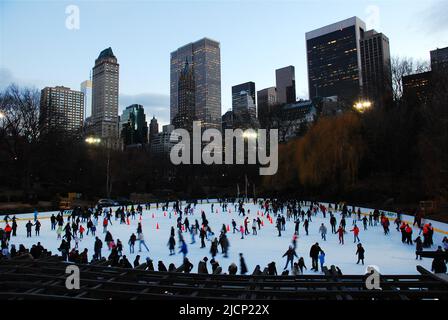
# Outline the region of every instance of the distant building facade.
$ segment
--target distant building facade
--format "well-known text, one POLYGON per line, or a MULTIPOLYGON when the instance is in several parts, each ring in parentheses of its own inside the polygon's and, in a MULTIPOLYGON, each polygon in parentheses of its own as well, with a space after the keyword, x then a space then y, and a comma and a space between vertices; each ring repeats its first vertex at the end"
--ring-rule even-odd
POLYGON ((40 131, 45 132, 49 130, 58 130, 70 134, 81 133, 84 117, 84 94, 79 91, 75 91, 63 86, 58 86, 54 87, 46 87, 41 90, 40 108, 39 119, 40 131))
POLYGON ((90 80, 86 80, 81 83, 80 87, 81 91, 84 95, 84 120, 92 115, 92 81, 90 80))
POLYGON ((248 82, 246 83, 240 84, 232 87, 232 110, 235 115, 242 115, 246 114, 254 120, 257 116, 257 110, 255 100, 256 91, 255 90, 255 82, 248 82))
POLYGON ((367 31, 365 23, 356 16, 306 33, 309 96, 311 100, 317 97, 330 97, 337 96, 340 103, 350 106, 362 99, 367 99, 376 104, 382 104, 392 98, 392 88, 389 40, 384 34, 371 30, 367 31))
POLYGON ((384 34, 376 32, 375 30, 371 30, 364 33, 360 43, 361 57, 362 83, 362 94, 363 98, 372 102, 376 105, 384 105, 392 100, 392 84, 391 61, 390 55, 389 40, 384 34))
POLYGON ((111 48, 107 48, 101 52, 96 60, 93 68, 92 89, 92 118, 93 134, 105 141, 105 143, 114 142, 118 140, 119 133, 118 118, 119 96, 119 66, 117 59, 113 53, 111 48))
POLYGON ((257 91, 258 111, 258 117, 261 127, 266 128, 266 123, 268 116, 271 112, 273 107, 277 105, 277 94, 276 87, 270 87, 257 91))
POLYGON ((170 119, 171 124, 179 111, 179 81, 186 59, 194 71, 195 91, 195 116, 197 120, 201 122, 203 128, 215 128, 221 130, 221 69, 220 46, 219 42, 206 38, 193 42, 179 48, 171 53, 170 64, 170 119))
POLYGON ((172 147, 178 143, 178 137, 174 134, 172 134, 174 129, 174 125, 164 125, 161 132, 155 135, 152 139, 150 149, 151 154, 157 157, 165 157, 163 158, 169 157, 170 152, 172 147))
POLYGON ((178 110, 177 113, 172 122, 175 128, 181 128, 185 129, 190 132, 192 132, 193 122, 196 118, 195 113, 196 93, 195 95, 196 89, 195 84, 194 71, 192 67, 186 59, 184 68, 180 74, 178 82, 178 102, 177 106, 178 110))
POLYGON ((281 104, 292 103, 296 101, 295 75, 295 70, 294 66, 289 66, 282 68, 275 70, 276 76, 276 85, 277 103, 281 104))
POLYGON ((120 118, 120 136, 122 140, 124 146, 136 145, 138 144, 143 145, 148 143, 148 126, 146 120, 146 116, 144 112, 144 107, 138 104, 134 104, 127 107, 120 118))
POLYGON ((151 144, 153 137, 155 137, 159 132, 159 125, 157 120, 154 115, 150 122, 149 129, 149 135, 148 140, 150 144, 151 144))

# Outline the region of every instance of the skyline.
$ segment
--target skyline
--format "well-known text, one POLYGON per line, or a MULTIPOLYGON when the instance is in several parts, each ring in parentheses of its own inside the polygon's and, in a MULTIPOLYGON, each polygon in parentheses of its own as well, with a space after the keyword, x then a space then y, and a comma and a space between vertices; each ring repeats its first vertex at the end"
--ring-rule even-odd
POLYGON ((31 85, 41 89, 46 86, 63 85, 79 91, 81 82, 88 79, 99 51, 111 46, 120 64, 120 113, 128 106, 134 103, 142 104, 149 119, 155 114, 161 125, 169 123, 170 53, 179 47, 205 37, 219 41, 221 45, 222 109, 223 114, 231 108, 231 86, 250 81, 255 82, 257 91, 275 85, 275 70, 292 64, 296 71, 296 90, 298 98, 308 98, 305 38, 306 32, 356 15, 366 22, 368 30, 372 28, 389 36, 392 56, 406 56, 421 60, 429 60, 429 50, 448 46, 448 23, 442 20, 448 6, 442 1, 413 2, 412 9, 403 0, 390 1, 330 1, 315 3, 308 1, 283 1, 279 3, 270 1, 231 1, 227 2, 211 1, 170 1, 166 3, 155 1, 111 1, 107 2, 65 1, 58 2, 26 1, 2 1, 0 5, 0 90, 13 81, 21 85, 31 85), (65 9, 68 4, 76 4, 80 10, 80 30, 68 30, 65 26, 66 16, 65 9), (271 16, 275 11, 282 12, 285 17, 271 16), (234 23, 229 26, 228 21, 231 17, 234 23), (380 15, 375 14, 375 5, 380 15), (340 3, 350 4, 350 11, 347 6, 340 3), (94 23, 101 20, 101 25, 94 23), (401 14, 396 16, 399 9, 401 14))

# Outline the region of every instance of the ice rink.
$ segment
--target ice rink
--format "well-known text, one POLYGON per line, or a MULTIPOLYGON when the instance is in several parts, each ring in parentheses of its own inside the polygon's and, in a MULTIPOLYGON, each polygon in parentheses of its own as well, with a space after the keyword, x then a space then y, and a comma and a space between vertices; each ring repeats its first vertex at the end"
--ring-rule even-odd
MULTIPOLYGON (((308 269, 305 274, 316 273, 309 270, 311 266, 309 251, 312 244, 318 242, 326 254, 325 265, 329 266, 333 264, 339 267, 344 274, 364 274, 368 264, 378 266, 382 274, 417 274, 416 266, 421 265, 430 270, 432 259, 415 260, 415 245, 401 244, 401 233, 395 230, 395 225, 391 219, 390 235, 384 235, 382 226, 370 227, 364 232, 361 221, 356 222, 360 229, 359 237, 365 250, 365 266, 356 264, 356 245, 353 241, 353 232, 349 231, 352 225, 352 218, 346 218, 347 225, 344 245, 339 244, 337 235, 331 233, 329 214, 324 220, 322 213, 318 213, 309 225, 309 236, 305 235, 302 222, 300 227, 296 253, 299 257, 303 256, 308 269), (327 241, 322 241, 318 229, 323 221, 328 230, 327 241)), ((250 274, 258 263, 262 270, 270 261, 275 261, 279 275, 285 266, 286 258, 281 258, 291 243, 294 231, 294 220, 286 221, 286 229, 279 238, 274 219, 272 224, 262 215, 258 205, 245 204, 246 213, 250 209, 249 222, 257 217, 258 210, 264 224, 256 236, 251 234, 242 239, 239 233, 232 234, 231 222, 233 217, 239 226, 243 224, 244 218, 236 213, 233 205, 229 204, 230 212, 222 212, 219 204, 214 204, 214 212, 211 212, 211 204, 197 204, 193 216, 187 215, 191 226, 196 218, 201 224, 201 210, 205 211, 213 232, 217 238, 223 224, 231 226, 228 235, 230 245, 228 258, 224 258, 220 252, 215 258, 226 273, 230 263, 235 262, 239 269, 239 253, 243 253, 250 274)), ((141 264, 149 256, 154 262, 156 269, 158 260, 162 260, 166 266, 173 262, 178 267, 182 262, 182 255, 176 249, 176 255, 170 256, 167 244, 171 226, 176 227, 176 217, 173 213, 164 215, 164 210, 158 209, 144 210, 142 219, 143 233, 150 252, 138 252, 138 240, 135 254, 129 254, 128 240, 131 234, 136 232, 139 216, 134 220, 130 219, 130 225, 122 224, 113 217, 112 221, 113 225, 108 227, 115 241, 119 238, 123 244, 123 253, 132 262, 137 254, 141 255, 141 264), (159 229, 155 228, 158 223, 159 229)), ((55 231, 51 231, 49 218, 52 212, 40 213, 38 218, 42 224, 39 238, 34 235, 34 226, 31 238, 26 238, 25 224, 33 218, 33 214, 17 215, 18 222, 17 237, 11 237, 11 244, 15 244, 17 249, 20 244, 24 244, 28 249, 39 241, 47 249, 59 254, 58 248, 60 244, 55 231)), ((194 266, 193 272, 197 272, 197 264, 205 255, 210 259, 210 241, 206 241, 207 248, 200 249, 200 239, 196 235, 196 244, 190 244, 192 238, 188 232, 183 234, 188 246, 188 257, 194 266)), ((435 250, 447 233, 448 225, 438 222, 432 222, 436 229, 434 233, 434 246, 430 250, 435 250)), ((93 254, 94 237, 86 234, 79 244, 79 252, 88 247, 90 260, 93 254)), ((110 254, 105 244, 102 224, 103 220, 100 216, 97 228, 97 235, 104 242, 102 255, 106 257, 110 254)), ((418 237, 419 229, 414 227, 412 238, 418 237)), ((402 219, 412 223, 411 217, 403 215, 402 219)), ((338 225, 341 217, 338 211, 336 215, 338 225)), ((374 210, 361 209, 363 214, 374 210)), ((251 223, 248 228, 252 233, 251 223)), ((208 264, 209 273, 212 267, 208 264)), ((6 225, 3 220, 0 225, 6 225)), ((85 223, 81 223, 85 228, 85 223)))

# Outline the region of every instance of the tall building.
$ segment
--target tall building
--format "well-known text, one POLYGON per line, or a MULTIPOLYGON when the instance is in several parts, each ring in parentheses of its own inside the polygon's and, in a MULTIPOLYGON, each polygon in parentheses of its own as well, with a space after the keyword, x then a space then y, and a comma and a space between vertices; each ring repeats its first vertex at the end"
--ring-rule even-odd
POLYGON ((441 71, 447 74, 448 70, 448 47, 446 47, 441 49, 437 49, 430 51, 431 69, 432 71, 437 72, 441 71))
POLYGON ((257 114, 255 100, 256 91, 254 82, 248 82, 246 83, 240 84, 232 87, 232 109, 234 114, 241 114, 246 113, 252 118, 256 118, 257 114))
POLYGON ((235 99, 238 99, 238 97, 242 91, 245 91, 251 97, 254 104, 256 104, 256 96, 255 83, 253 82, 248 82, 240 84, 233 86, 232 87, 232 108, 234 108, 234 103, 235 99))
POLYGON ((193 126, 193 122, 195 119, 195 89, 194 71, 186 59, 184 67, 180 74, 178 82, 178 109, 177 113, 172 122, 175 128, 182 128, 192 132, 193 126))
POLYGON ((120 135, 122 139, 125 146, 139 144, 146 144, 148 141, 148 126, 146 120, 146 116, 144 112, 144 107, 138 104, 134 104, 127 107, 120 118, 120 135))
POLYGON ((156 134, 153 138, 151 144, 150 150, 153 155, 165 158, 169 156, 172 147, 178 143, 179 139, 177 135, 173 133, 174 125, 164 125, 162 128, 162 132, 156 134))
POLYGON ((194 70, 195 92, 195 116, 197 120, 202 122, 202 128, 212 128, 221 129, 221 76, 220 53, 220 46, 219 42, 206 38, 193 42, 179 48, 171 53, 170 64, 170 121, 172 123, 179 110, 178 84, 186 59, 194 70))
POLYGON ((432 87, 432 71, 427 71, 429 72, 424 72, 405 76, 402 78, 403 92, 403 98, 410 101, 417 101, 421 103, 426 104, 429 100, 432 87))
POLYGON ((338 96, 339 100, 343 101, 350 105, 360 97, 362 82, 360 43, 366 28, 364 22, 357 17, 353 17, 306 33, 307 60, 308 72, 308 83, 310 100, 316 97, 321 97, 338 96))
POLYGON ((84 94, 79 91, 75 91, 63 86, 57 86, 55 87, 45 87, 41 91, 39 123, 41 132, 52 130, 64 131, 69 134, 79 133, 82 127, 84 116, 84 94))
POLYGON ((283 68, 278 69, 275 71, 276 75, 277 102, 281 104, 292 103, 296 101, 295 77, 295 70, 294 66, 288 66, 283 68))
POLYGON ((272 109, 276 104, 277 106, 277 98, 276 87, 270 87, 257 91, 258 111, 258 116, 260 123, 260 124, 264 129, 266 126, 267 116, 271 113, 272 109))
POLYGON ((119 96, 119 65, 115 56, 110 47, 101 52, 96 60, 93 68, 92 91, 92 118, 93 134, 102 139, 108 144, 112 146, 118 141, 118 118, 119 96))
POLYGON ((150 144, 153 138, 153 137, 159 133, 159 127, 157 119, 156 119, 154 115, 150 122, 149 131, 149 136, 148 140, 150 144))
POLYGON ((81 91, 84 95, 84 120, 92 115, 92 82, 91 80, 87 80, 83 82, 82 82, 80 86, 81 91))
POLYGON ((363 37, 360 41, 362 80, 362 94, 363 98, 373 102, 377 105, 381 105, 392 99, 392 85, 391 64, 389 44, 389 40, 384 34, 376 32, 375 30, 365 31, 363 37))

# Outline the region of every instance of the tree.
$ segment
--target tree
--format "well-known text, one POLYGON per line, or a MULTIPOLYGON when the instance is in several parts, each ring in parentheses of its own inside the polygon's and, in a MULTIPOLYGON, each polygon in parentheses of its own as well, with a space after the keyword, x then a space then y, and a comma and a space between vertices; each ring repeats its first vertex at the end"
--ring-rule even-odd
POLYGON ((405 57, 400 57, 396 56, 391 59, 392 82, 393 94, 393 101, 400 101, 403 94, 403 90, 402 79, 405 76, 416 73, 420 73, 425 72, 430 70, 430 66, 427 61, 415 60, 411 58, 405 57))

